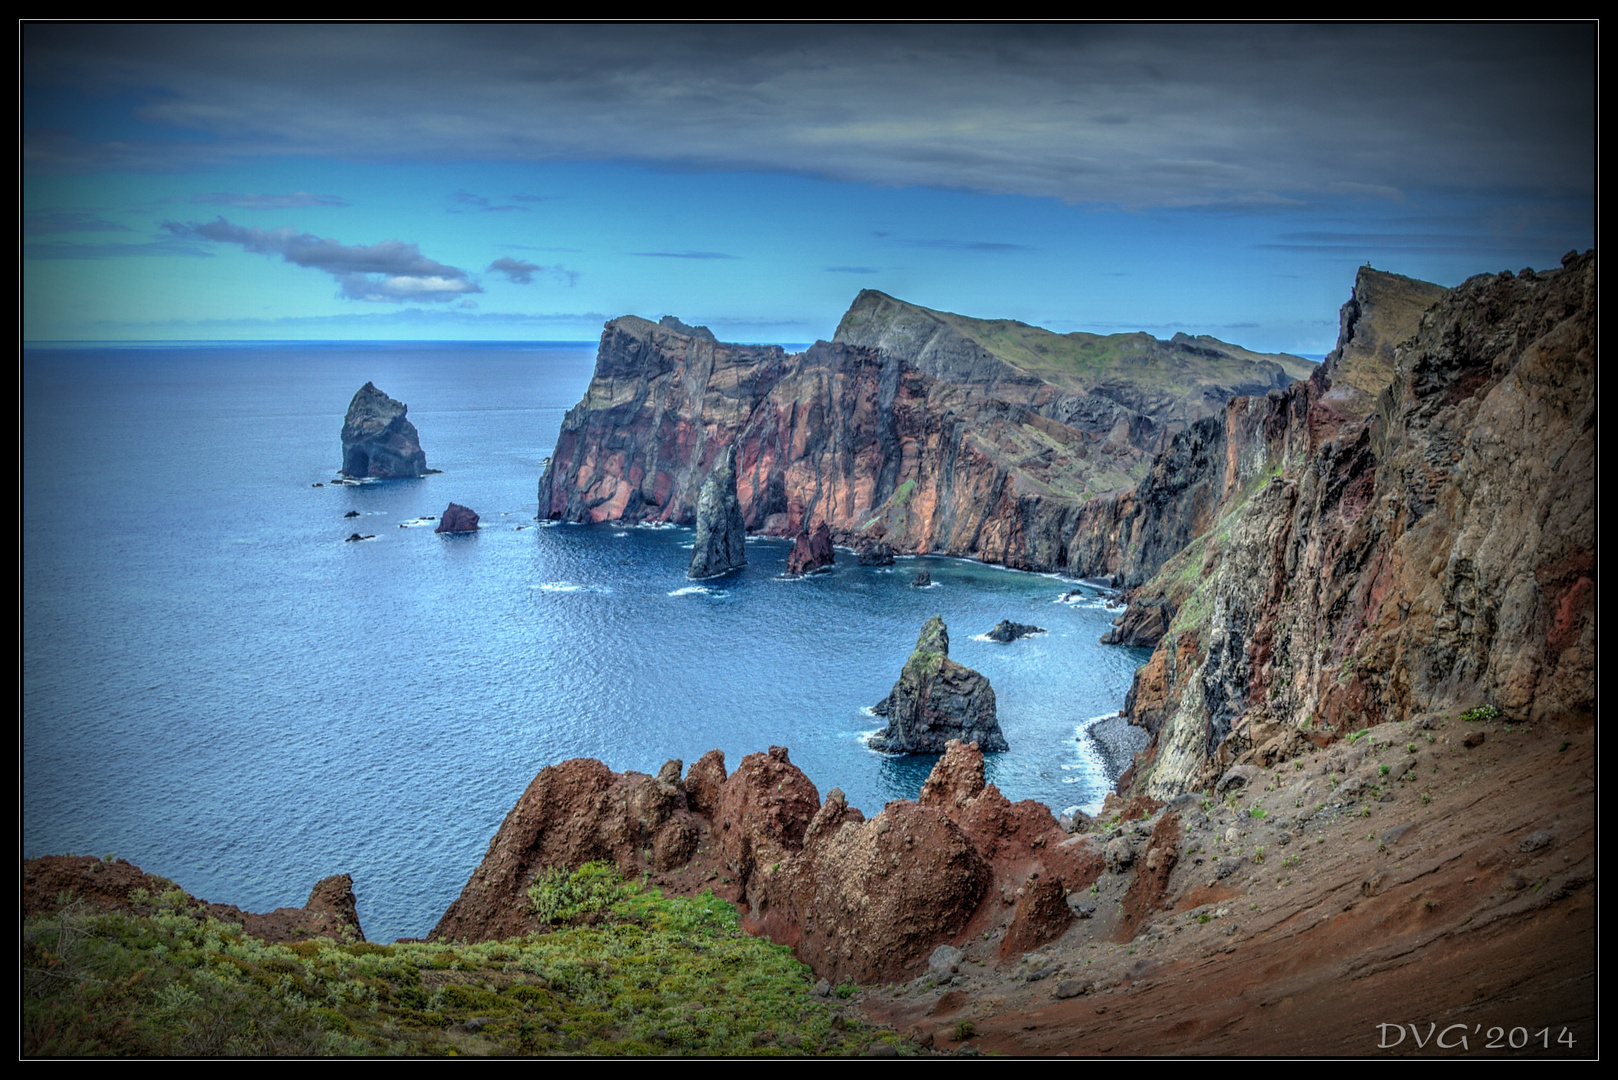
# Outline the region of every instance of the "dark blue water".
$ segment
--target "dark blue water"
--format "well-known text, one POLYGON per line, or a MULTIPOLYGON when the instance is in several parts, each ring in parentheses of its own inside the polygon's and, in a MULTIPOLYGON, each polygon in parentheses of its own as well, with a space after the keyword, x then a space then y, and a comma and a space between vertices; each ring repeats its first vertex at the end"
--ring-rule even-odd
POLYGON ((302 903, 316 878, 352 872, 364 927, 373 941, 425 934, 465 882, 505 814, 540 767, 581 755, 642 772, 719 747, 733 769, 744 754, 781 743, 823 792, 839 785, 867 814, 918 791, 932 760, 882 757, 860 741, 881 724, 863 710, 887 694, 927 616, 944 615, 954 657, 991 678, 1011 753, 990 757, 988 775, 1013 799, 1036 798, 1056 808, 1099 803, 1107 783, 1098 757, 1076 734, 1089 720, 1118 710, 1143 653, 1097 645, 1111 618, 1091 589, 1079 603, 1054 602, 1074 583, 951 559, 902 560, 891 570, 851 565, 799 581, 780 580, 788 545, 753 540, 747 570, 696 588, 685 579, 690 531, 535 524, 536 480, 566 410, 580 399, 594 360, 589 346, 455 344, 30 349, 24 360, 24 853, 117 854, 204 897, 257 910, 302 903), (333 487, 343 410, 367 379, 407 403, 435 477, 333 487), (480 512, 485 529, 474 537, 444 538, 419 521, 454 500, 480 512), (1050 633, 1005 645, 975 639, 1002 617, 1047 627, 1050 633), (916 591, 908 582, 925 564, 937 587, 916 591), (345 544, 355 530, 377 538, 345 544))

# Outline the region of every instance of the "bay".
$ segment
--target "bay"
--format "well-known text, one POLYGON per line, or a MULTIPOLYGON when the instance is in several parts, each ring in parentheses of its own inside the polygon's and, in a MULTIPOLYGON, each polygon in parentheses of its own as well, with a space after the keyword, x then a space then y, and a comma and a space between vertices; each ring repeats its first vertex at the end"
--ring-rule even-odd
POLYGON ((900 559, 893 568, 860 568, 846 552, 830 573, 783 581, 787 543, 752 539, 746 570, 698 585, 685 579, 690 530, 538 524, 534 489, 565 411, 580 399, 593 365, 593 346, 576 343, 260 343, 26 349, 23 370, 23 854, 117 854, 206 898, 258 910, 303 903, 314 880, 333 872, 353 873, 362 923, 372 941, 424 935, 463 885, 504 816, 540 767, 582 755, 643 772, 720 747, 733 770, 745 754, 784 744, 823 794, 835 785, 870 815, 892 798, 914 798, 934 759, 876 755, 862 739, 882 724, 867 708, 888 693, 926 617, 944 615, 954 657, 991 678, 1011 752, 989 757, 988 775, 1010 798, 1095 807, 1110 781, 1082 728, 1119 708, 1143 652, 1097 645, 1112 618, 1096 588, 1058 603, 1077 583, 949 558, 900 559), (367 380, 409 404, 433 477, 333 486, 348 398, 367 380), (453 500, 477 510, 485 528, 474 537, 437 536, 431 521, 453 500), (980 637, 1001 618, 1047 627, 1047 633, 1004 645, 980 637), (910 587, 917 568, 927 567, 936 587, 910 587))

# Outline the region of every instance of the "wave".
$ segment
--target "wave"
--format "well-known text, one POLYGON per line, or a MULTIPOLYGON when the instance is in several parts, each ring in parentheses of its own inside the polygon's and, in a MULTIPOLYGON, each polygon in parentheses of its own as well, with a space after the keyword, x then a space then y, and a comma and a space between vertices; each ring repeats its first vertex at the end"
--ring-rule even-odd
POLYGON ((639 529, 665 530, 678 528, 681 527, 672 522, 661 522, 644 521, 636 523, 633 527, 639 529))
POLYGON ((627 531, 618 531, 611 534, 616 538, 621 538, 626 537, 629 535, 627 531))
POLYGON ((530 588, 548 592, 565 593, 572 593, 587 592, 605 595, 609 595, 613 592, 612 588, 600 585, 580 584, 564 581, 547 582, 530 588))
POLYGON ((723 589, 715 589, 700 585, 689 585, 666 593, 671 597, 690 595, 707 595, 717 598, 723 598, 729 594, 723 589))

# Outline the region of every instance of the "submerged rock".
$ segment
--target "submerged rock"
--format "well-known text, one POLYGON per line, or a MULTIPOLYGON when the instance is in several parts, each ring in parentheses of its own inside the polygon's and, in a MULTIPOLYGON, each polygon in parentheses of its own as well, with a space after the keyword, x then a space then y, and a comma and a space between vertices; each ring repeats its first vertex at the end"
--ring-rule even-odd
POLYGON ((1015 623, 1008 620, 1001 620, 986 636, 991 640, 1002 642, 1010 642, 1022 637, 1038 633, 1044 633, 1046 629, 1028 624, 1015 623))
POLYGON ((345 476, 387 478, 426 476, 428 471, 416 428, 406 419, 407 407, 368 382, 354 395, 346 414, 341 436, 343 451, 342 472, 345 476))
POLYGON ((791 576, 801 576, 834 564, 835 558, 828 526, 823 520, 812 533, 805 531, 799 535, 789 556, 787 574, 791 576))
POLYGON ((475 532, 479 527, 479 515, 467 507, 450 502, 435 531, 437 533, 449 533, 453 534, 475 532))
POLYGON ((871 738, 869 745, 876 750, 898 753, 942 753, 951 739, 977 744, 982 751, 1005 751, 1009 748, 997 721, 994 691, 986 677, 948 658, 948 631, 941 617, 934 616, 923 626, 915 649, 884 704, 889 725, 871 738))
POLYGON ((746 565, 745 528, 737 495, 736 452, 733 443, 720 453, 703 485, 696 512, 696 536, 687 577, 698 579, 722 574, 746 565))

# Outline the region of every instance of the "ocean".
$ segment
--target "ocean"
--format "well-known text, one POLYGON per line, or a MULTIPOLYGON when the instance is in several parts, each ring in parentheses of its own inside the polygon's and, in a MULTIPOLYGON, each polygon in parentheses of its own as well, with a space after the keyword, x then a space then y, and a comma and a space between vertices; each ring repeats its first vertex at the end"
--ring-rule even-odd
POLYGON ((953 558, 900 558, 893 568, 862 568, 844 551, 832 572, 783 581, 788 543, 752 539, 745 570, 700 584, 686 580, 692 531, 535 522, 537 482, 565 411, 581 398, 594 364, 590 343, 278 343, 27 348, 23 364, 23 854, 116 854, 207 899, 255 910, 301 905, 320 876, 351 872, 366 935, 377 942, 425 935, 464 884, 505 815, 541 767, 581 755, 642 772, 719 747, 733 770, 745 754, 783 744, 823 794, 835 785, 870 816, 893 798, 914 798, 934 759, 880 756, 862 741, 882 724, 867 708, 887 695, 928 616, 944 616, 954 658, 991 678, 1010 752, 989 757, 987 774, 1011 799, 1096 808, 1114 778, 1084 728, 1119 709, 1144 651, 1097 644, 1113 618, 1098 587, 953 558), (408 404, 434 476, 336 486, 343 412, 366 380, 408 404), (483 531, 463 538, 435 535, 433 520, 453 500, 481 514, 483 531), (1001 618, 1047 627, 1047 633, 1004 645, 981 637, 1001 618), (923 566, 935 587, 910 587, 923 566))

